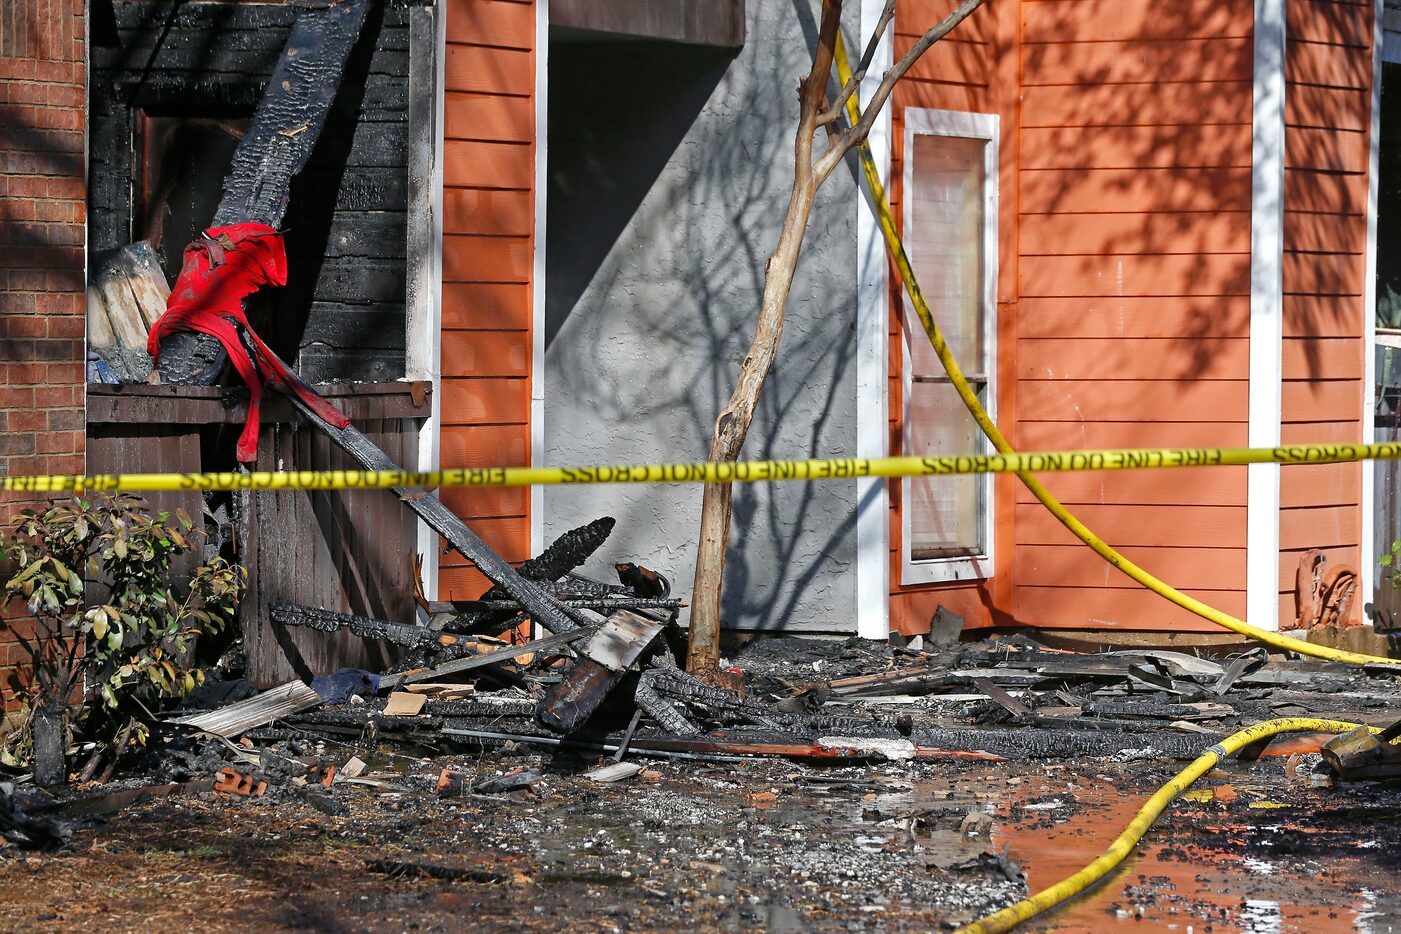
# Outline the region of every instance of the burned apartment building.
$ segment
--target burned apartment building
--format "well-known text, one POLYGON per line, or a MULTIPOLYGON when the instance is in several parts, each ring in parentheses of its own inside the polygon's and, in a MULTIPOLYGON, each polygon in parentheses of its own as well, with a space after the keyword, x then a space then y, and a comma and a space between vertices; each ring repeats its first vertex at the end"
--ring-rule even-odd
MULTIPOLYGON (((368 3, 304 170, 293 173, 282 218, 288 284, 257 292, 248 320, 278 356, 335 402, 396 464, 439 467, 699 461, 750 329, 786 189, 796 99, 774 90, 803 69, 817 23, 784 4, 390 0, 368 3), (627 93, 594 93, 605 74, 627 93)), ((1281 62, 1256 61, 1249 10, 1198 18, 1187 3, 1158 21, 1034 3, 988 3, 903 81, 871 140, 890 187, 916 261, 992 411, 1020 448, 1241 444, 1252 438, 1341 440, 1372 431, 1369 241, 1379 90, 1365 6, 1299 6, 1281 62), (1280 254, 1256 257, 1253 140, 1252 82, 1270 69, 1288 90, 1275 139, 1285 187, 1280 254), (947 230, 917 207, 932 197, 957 200, 966 229, 947 230), (1278 371, 1252 370, 1250 344, 1279 343, 1278 371), (1250 386, 1277 387, 1278 411, 1251 410, 1250 386), (1347 234, 1325 250, 1322 232, 1347 234)), ((87 471, 229 469, 247 408, 236 387, 152 385, 113 347, 139 347, 185 250, 214 217, 228 170, 307 3, 109 0, 71 8, 19 0, 38 30, 6 29, 7 107, 47 131, 12 145, 12 236, 11 283, 14 406, 42 406, 44 425, 7 437, 11 471, 87 471), (78 373, 79 285, 87 287, 89 370, 78 373)), ((1206 625, 1109 573, 1007 479, 752 485, 739 490, 724 608, 735 630, 875 634, 921 631, 941 606, 973 628, 1024 626, 1084 633, 1204 630, 1206 625)), ((982 442, 944 396, 905 311, 852 167, 821 192, 792 299, 782 351, 746 450, 754 458, 978 450, 982 442)), ((1278 629, 1295 627, 1295 570, 1311 551, 1352 575, 1346 618, 1357 621, 1376 586, 1377 494, 1359 466, 1333 465, 1251 488, 1244 468, 1172 477, 1053 478, 1052 489, 1158 575, 1230 612, 1278 629)), ((280 599, 398 621, 412 618, 414 581, 424 599, 477 599, 491 582, 388 495, 356 493, 156 498, 161 505, 211 506, 222 541, 254 571, 249 640, 274 675, 372 659, 379 646, 292 635, 266 620, 280 599)), ((441 501, 507 562, 521 563, 562 532, 607 514, 618 520, 613 544, 586 571, 604 577, 612 560, 644 560, 685 588, 698 527, 698 491, 667 486, 443 491, 441 501)), ((355 463, 273 397, 263 407, 258 466, 315 468, 355 463)), ((933 20, 927 3, 897 3, 887 61, 933 20)), ((849 33, 873 26, 880 4, 847 4, 849 33)))

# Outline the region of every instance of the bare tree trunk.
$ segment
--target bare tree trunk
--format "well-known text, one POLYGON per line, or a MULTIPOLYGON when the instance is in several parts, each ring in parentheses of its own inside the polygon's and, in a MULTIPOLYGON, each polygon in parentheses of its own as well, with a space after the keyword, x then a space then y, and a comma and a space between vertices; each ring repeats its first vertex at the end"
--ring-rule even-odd
MULTIPOLYGON (((775 357, 782 333, 786 305, 817 191, 845 156, 864 141, 878 112, 885 105, 895 85, 924 52, 982 4, 983 0, 962 0, 944 20, 926 32, 884 76, 859 122, 838 131, 848 99, 855 93, 894 14, 894 0, 886 0, 881 17, 852 76, 844 82, 836 100, 824 111, 825 91, 837 43, 842 0, 823 0, 821 23, 812 70, 799 86, 800 116, 795 142, 795 174, 792 192, 776 249, 765 266, 765 287, 754 338, 743 361, 737 385, 716 421, 708 458, 711 462, 736 461, 745 441, 761 391, 775 357), (826 130, 829 145, 815 160, 813 156, 814 138, 819 127, 826 130)), ((704 486, 699 543, 692 596, 687 670, 711 681, 718 680, 721 596, 732 512, 732 484, 716 483, 704 486)))
MULTIPOLYGON (((766 265, 764 292, 756 330, 729 402, 717 417, 708 458, 713 462, 736 460, 747 436, 762 387, 772 365, 782 334, 786 305, 819 182, 811 154, 832 61, 842 0, 824 0, 818 45, 811 73, 799 84, 800 116, 795 143, 795 178, 777 246, 766 265)), ((716 671, 718 664, 721 594, 732 510, 732 485, 716 483, 704 486, 700 535, 690 619, 688 670, 697 675, 716 671)))

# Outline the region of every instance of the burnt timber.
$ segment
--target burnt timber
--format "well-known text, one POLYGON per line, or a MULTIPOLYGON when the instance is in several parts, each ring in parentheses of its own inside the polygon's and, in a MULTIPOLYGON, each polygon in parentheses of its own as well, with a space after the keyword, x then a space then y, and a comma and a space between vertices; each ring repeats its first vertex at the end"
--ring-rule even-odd
MULTIPOLYGON (((358 38, 371 0, 345 0, 327 5, 301 9, 248 130, 235 151, 223 195, 210 226, 249 222, 279 227, 287 208, 293 179, 306 164, 316 144, 342 80, 348 58, 358 38)), ((169 336, 163 343, 159 367, 164 381, 179 384, 212 385, 220 378, 227 356, 215 337, 191 332, 169 336)))

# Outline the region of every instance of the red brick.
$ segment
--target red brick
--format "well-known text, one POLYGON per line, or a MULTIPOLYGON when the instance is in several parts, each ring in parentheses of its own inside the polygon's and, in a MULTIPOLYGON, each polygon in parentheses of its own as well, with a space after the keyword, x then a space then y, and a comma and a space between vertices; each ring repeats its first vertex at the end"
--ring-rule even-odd
POLYGON ((84 433, 80 431, 50 431, 38 435, 36 441, 36 452, 47 454, 69 454, 83 451, 84 433))
POLYGON ((59 271, 51 271, 47 274, 45 290, 55 292, 81 292, 85 291, 84 273, 81 251, 75 251, 78 259, 73 268, 59 271))
POLYGON ((47 411, 47 427, 51 430, 65 430, 70 431, 85 429, 85 413, 79 409, 56 409, 47 411))
POLYGON ((8 430, 14 432, 30 432, 47 429, 49 421, 49 413, 43 410, 28 409, 30 410, 17 410, 8 413, 8 430))
POLYGON ((47 325, 47 336, 51 338, 82 339, 85 335, 86 321, 84 315, 83 300, 82 296, 73 296, 77 307, 74 312, 67 315, 58 314, 42 319, 47 325))
MULTIPOLYGON (((36 296, 31 293, 4 291, 0 293, 0 312, 7 316, 17 316, 34 315, 36 308, 36 296)), ((23 320, 21 317, 15 320, 23 320)))
POLYGON ((84 303, 86 296, 72 293, 44 293, 36 296, 36 305, 38 314, 46 316, 62 316, 83 314, 85 310, 84 303))

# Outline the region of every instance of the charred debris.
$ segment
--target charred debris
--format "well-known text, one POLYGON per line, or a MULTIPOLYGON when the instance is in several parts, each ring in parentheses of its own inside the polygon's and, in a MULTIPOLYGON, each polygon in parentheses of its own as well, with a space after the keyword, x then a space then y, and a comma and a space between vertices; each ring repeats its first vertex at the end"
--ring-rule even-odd
MULTIPOLYGON (((1242 725, 1273 717, 1306 715, 1386 725, 1397 718, 1395 671, 1270 656, 1261 647, 1217 658, 1149 648, 1092 653, 1057 650, 1024 633, 965 643, 957 640, 957 618, 941 609, 927 634, 880 641, 783 637, 749 641, 729 664, 737 689, 702 683, 679 668, 685 641, 675 622, 683 605, 664 576, 632 563, 618 563, 616 583, 579 575, 577 568, 605 546, 615 521, 605 517, 568 533, 516 571, 531 593, 560 607, 572 624, 542 633, 523 602, 496 586, 474 601, 421 603, 418 622, 407 624, 285 603, 272 609, 277 623, 329 633, 344 630, 397 647, 401 660, 382 672, 347 669, 259 692, 240 677, 238 650, 228 652, 181 708, 155 718, 147 748, 130 756, 108 788, 91 783, 55 796, 24 785, 0 785, 0 835, 15 847, 61 847, 73 816, 103 813, 145 798, 198 791, 236 797, 286 796, 302 800, 329 815, 345 814, 347 795, 385 792, 505 800, 531 795, 553 768, 607 784, 632 781, 659 762, 682 768, 723 768, 747 759, 788 760, 808 768, 910 764, 933 760, 987 769, 1012 760, 1149 762, 1191 759, 1242 725), (440 764, 466 754, 505 765, 482 773, 440 764)), ((1253 757, 1287 757, 1289 770, 1316 785, 1401 777, 1401 763, 1388 741, 1401 733, 1400 721, 1380 734, 1290 737, 1251 751, 1253 757)))

